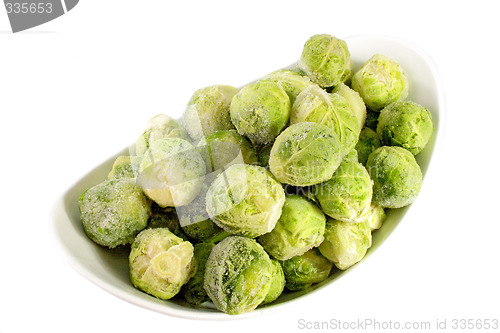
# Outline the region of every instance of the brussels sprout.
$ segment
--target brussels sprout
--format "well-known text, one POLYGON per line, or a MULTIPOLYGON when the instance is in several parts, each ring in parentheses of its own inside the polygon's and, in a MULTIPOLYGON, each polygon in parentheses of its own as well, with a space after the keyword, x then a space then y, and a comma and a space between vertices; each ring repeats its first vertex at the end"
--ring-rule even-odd
POLYGON ((237 133, 235 130, 224 130, 215 132, 202 138, 198 144, 197 148, 205 162, 207 168, 207 172, 212 173, 219 173, 216 171, 221 171, 228 168, 231 164, 257 164, 258 162, 257 156, 254 148, 251 142, 246 138, 237 133))
POLYGON ((270 303, 277 299, 282 293, 284 289, 285 285, 285 278, 282 266, 278 260, 271 259, 274 268, 273 272, 271 285, 269 290, 266 296, 260 305, 262 305, 270 303))
POLYGON ((345 98, 337 94, 331 94, 327 92, 315 85, 312 85, 302 91, 298 96, 292 108, 290 119, 290 124, 296 124, 302 122, 316 122, 327 126, 333 129, 338 136, 343 149, 343 154, 345 154, 354 148, 357 141, 360 130, 359 120, 352 114, 351 107, 345 98))
POLYGON ((380 113, 378 120, 377 132, 381 139, 383 145, 394 146, 399 146, 405 148, 415 155, 421 152, 431 137, 433 130, 433 124, 430 112, 424 107, 412 101, 398 101, 386 106, 380 113))
POLYGON ((285 199, 285 194, 282 185, 274 179, 268 170, 260 166, 241 164, 234 164, 218 176, 211 185, 206 196, 207 211, 211 219, 219 226, 231 234, 252 237, 256 237, 271 231, 280 217, 285 199))
POLYGON ((160 299, 166 300, 171 298, 179 292, 183 284, 187 283, 190 278, 195 274, 195 262, 193 254, 194 250, 192 244, 176 236, 166 228, 146 229, 138 234, 132 245, 129 257, 129 264, 130 278, 133 285, 137 288, 160 299))
POLYGON ((138 139, 136 143, 136 155, 143 155, 153 142, 159 139, 164 138, 178 138, 188 140, 189 138, 188 134, 184 128, 177 121, 165 114, 161 114, 154 117, 150 120, 146 129, 138 139))
POLYGON ((342 270, 345 270, 358 262, 365 256, 367 249, 371 246, 372 238, 370 227, 367 222, 351 223, 344 222, 328 218, 326 223, 325 238, 323 242, 318 248, 322 255, 335 264, 336 267, 342 270))
POLYGON ((385 208, 398 208, 406 206, 412 203, 416 198, 420 190, 422 182, 422 172, 413 154, 404 148, 393 146, 394 147, 384 146, 377 149, 369 155, 366 167, 373 182, 373 202, 385 208))
POLYGON ((343 151, 338 138, 334 131, 327 126, 312 122, 303 122, 290 126, 278 136, 271 150, 269 162, 270 170, 278 181, 296 186, 307 186, 317 184, 330 178, 339 165, 343 155, 343 151))
POLYGON ((281 261, 285 277, 286 283, 285 288, 292 291, 303 290, 309 287, 313 284, 324 281, 328 277, 333 266, 333 263, 331 262, 320 253, 317 248, 314 248, 301 255, 293 257, 285 261, 281 261))
POLYGON ((119 156, 115 161, 109 174, 108 175, 108 179, 129 178, 136 178, 139 172, 139 167, 142 160, 142 156, 119 156))
POLYGON ((267 75, 262 79, 269 80, 278 83, 285 91, 288 95, 292 106, 298 94, 302 91, 307 87, 313 84, 309 78, 298 73, 292 70, 287 69, 283 69, 271 73, 267 75))
POLYGON ((87 190, 79 199, 79 207, 82 224, 85 232, 94 242, 100 245, 112 248, 122 245, 131 243, 139 232, 145 228, 151 211, 150 210, 151 203, 145 196, 140 187, 136 185, 134 179, 126 178, 107 180, 87 190))
POLYGON ((160 228, 167 228, 173 233, 184 240, 188 240, 188 238, 183 231, 180 225, 178 217, 175 208, 171 207, 166 207, 164 208, 153 202, 151 206, 151 214, 149 218, 145 229, 160 228))
POLYGON ((231 119, 239 134, 246 136, 256 145, 264 145, 272 142, 279 133, 284 129, 288 122, 290 114, 291 105, 290 100, 287 94, 280 85, 272 81, 266 80, 262 80, 255 83, 249 84, 243 87, 234 97, 231 103, 230 110, 231 119))
POLYGON ((378 111, 393 102, 405 99, 408 95, 408 80, 402 68, 395 60, 383 55, 376 54, 365 63, 352 77, 351 88, 358 92, 363 99, 367 107, 374 111, 378 111))
POLYGON ((223 230, 211 221, 206 210, 206 193, 208 190, 208 186, 204 184, 199 194, 192 202, 185 206, 177 207, 177 214, 179 218, 179 222, 185 234, 191 239, 196 242, 202 242, 214 236, 223 230))
POLYGON ((335 219, 347 222, 355 222, 359 221, 360 217, 369 210, 372 196, 372 182, 368 173, 364 166, 360 162, 349 160, 343 160, 338 169, 336 170, 331 179, 315 186, 315 196, 319 203, 324 213, 335 219))
POLYGON ((375 150, 381 146, 379 135, 373 130, 367 127, 364 127, 361 132, 359 138, 358 142, 355 147, 358 154, 358 159, 361 164, 366 165, 367 160, 369 155, 375 150))
POLYGON ((229 112, 230 105, 233 97, 238 91, 238 89, 227 85, 213 85, 197 90, 192 96, 183 115, 183 121, 189 134, 193 140, 197 141, 204 136, 209 135, 217 131, 234 129, 229 112))
POLYGON ((212 301, 219 310, 231 315, 244 313, 254 310, 258 305, 262 303, 268 294, 275 274, 275 268, 271 260, 268 255, 260 245, 254 240, 249 238, 238 236, 229 236, 217 244, 213 249, 206 263, 204 287, 208 295, 212 301))
POLYGON ((206 166, 202 158, 196 149, 188 141, 176 138, 163 138, 153 142, 145 154, 140 166, 138 179, 138 183, 143 189, 146 195, 157 203, 162 207, 170 207, 186 205, 194 199, 199 192, 203 184, 206 166))
POLYGON ((367 114, 366 106, 364 102, 359 93, 355 91, 345 84, 344 83, 340 83, 333 89, 332 93, 337 94, 345 98, 349 105, 351 110, 351 113, 357 118, 358 122, 358 128, 361 130, 366 120, 367 114))
POLYGON ((194 245, 194 255, 195 263, 196 267, 194 276, 185 284, 181 287, 181 291, 180 293, 185 300, 189 303, 195 305, 199 305, 205 302, 210 300, 204 288, 204 283, 205 271, 206 263, 211 252, 215 244, 213 243, 202 242, 194 245))
POLYGON ((326 218, 322 211, 312 202, 305 198, 297 195, 288 195, 282 209, 282 214, 276 225, 272 231, 259 237, 258 241, 271 256, 280 260, 286 260, 290 258, 304 253, 314 247, 318 246, 323 240, 323 235, 325 226, 326 218))
POLYGON ((386 215, 383 207, 380 206, 373 203, 372 203, 370 207, 370 209, 367 213, 363 215, 362 220, 362 222, 366 222, 369 224, 371 231, 377 230, 377 229, 381 228, 382 225, 386 218, 386 215))
POLYGON ((311 37, 305 43, 302 54, 298 63, 298 67, 307 74, 312 81, 323 87, 328 87, 335 86, 341 82, 345 82, 351 77, 353 70, 353 66, 347 45, 344 41, 333 36, 325 34, 319 34, 311 37))

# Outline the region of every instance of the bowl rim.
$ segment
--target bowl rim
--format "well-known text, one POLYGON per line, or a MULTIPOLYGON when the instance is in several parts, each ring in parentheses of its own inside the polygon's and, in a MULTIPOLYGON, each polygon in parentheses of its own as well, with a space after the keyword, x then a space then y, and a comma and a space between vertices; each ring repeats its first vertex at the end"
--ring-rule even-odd
MULTIPOLYGON (((161 304, 132 295, 113 284, 99 277, 79 259, 71 255, 64 241, 64 233, 67 229, 61 229, 61 222, 70 218, 65 214, 65 201, 71 190, 97 169, 126 151, 130 151, 131 146, 117 153, 76 180, 55 202, 51 210, 50 219, 50 237, 58 252, 72 268, 85 278, 102 289, 117 297, 134 305, 160 313, 180 318, 200 320, 237 320, 250 318, 284 309, 287 306, 294 305, 298 301, 316 294, 318 290, 323 289, 339 278, 352 271, 352 269, 340 272, 334 279, 330 279, 303 293, 299 297, 295 297, 276 304, 271 304, 261 307, 249 312, 237 315, 229 315, 219 311, 203 311, 193 308, 179 309, 165 301, 161 304)), ((436 159, 441 148, 446 124, 446 112, 445 97, 441 79, 436 66, 431 57, 415 43, 405 39, 384 35, 354 35, 343 38, 347 44, 354 43, 366 40, 398 44, 416 53, 425 63, 432 74, 435 84, 437 100, 437 108, 435 112, 439 118, 439 126, 434 128, 434 142, 429 160, 427 164, 427 169, 436 163, 436 159)), ((368 251, 364 259, 355 266, 362 264, 375 251, 368 251)), ((411 205, 405 208, 401 218, 396 222, 395 229, 411 205)), ((386 238, 394 232, 393 228, 386 238)), ((378 246, 385 242, 385 237, 378 246)), ((288 68, 294 64, 282 68, 288 68)))

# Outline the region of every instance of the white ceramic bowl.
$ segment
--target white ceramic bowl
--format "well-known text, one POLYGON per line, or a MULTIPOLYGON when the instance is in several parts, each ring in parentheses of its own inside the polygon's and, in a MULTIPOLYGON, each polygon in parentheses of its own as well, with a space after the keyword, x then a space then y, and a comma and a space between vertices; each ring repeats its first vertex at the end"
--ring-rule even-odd
MULTIPOLYGON (((200 307, 194 307, 181 300, 162 301, 144 293, 134 287, 129 280, 127 251, 122 249, 110 251, 93 243, 84 232, 79 218, 78 199, 84 190, 105 180, 116 156, 128 154, 130 149, 126 148, 92 170, 67 190, 57 202, 53 210, 52 229, 57 244, 69 263, 85 277, 103 289, 124 300, 142 307, 168 315, 194 319, 224 320, 250 317, 267 312, 281 309, 292 302, 300 302, 301 298, 312 293, 320 292, 325 288, 335 288, 335 281, 348 272, 356 270, 356 265, 346 271, 334 270, 327 280, 305 291, 283 294, 272 304, 238 316, 230 316, 216 310, 210 302, 200 307)), ((379 36, 353 36, 346 39, 356 70, 374 54, 379 53, 392 57, 400 63, 407 74, 410 84, 409 99, 426 106, 431 112, 435 128, 432 138, 424 150, 416 158, 421 167, 425 178, 432 157, 442 136, 445 113, 444 98, 439 77, 433 62, 423 51, 408 41, 379 36)), ((411 205, 405 208, 388 210, 387 218, 382 228, 373 233, 373 243, 362 263, 369 258, 393 231, 407 213, 411 210, 411 205)))

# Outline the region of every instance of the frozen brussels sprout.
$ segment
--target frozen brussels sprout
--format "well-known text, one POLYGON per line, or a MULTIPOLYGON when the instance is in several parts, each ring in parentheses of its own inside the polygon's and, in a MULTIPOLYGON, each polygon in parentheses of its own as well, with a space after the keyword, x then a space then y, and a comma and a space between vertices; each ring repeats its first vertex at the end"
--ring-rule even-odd
POLYGON ((129 257, 129 264, 130 278, 133 285, 137 288, 160 299, 166 300, 171 298, 177 294, 181 288, 195 273, 195 263, 192 244, 176 236, 166 228, 156 228, 154 229, 147 229, 138 234, 132 245, 129 257))
POLYGON ((344 83, 340 83, 333 89, 332 93, 335 93, 345 98, 349 105, 351 110, 351 113, 357 118, 358 122, 359 130, 363 127, 366 120, 367 114, 366 106, 364 102, 359 93, 355 91, 345 84, 344 83))
POLYGON ((174 119, 165 114, 161 114, 154 117, 150 120, 146 129, 138 139, 135 146, 136 150, 136 155, 143 155, 153 142, 159 139, 164 138, 178 138, 188 140, 189 138, 188 134, 184 128, 174 119))
POLYGON ((259 237, 258 241, 271 256, 280 260, 286 260, 290 258, 304 253, 314 247, 318 246, 323 240, 326 218, 322 211, 315 204, 304 197, 296 195, 288 195, 282 209, 282 213, 278 221, 272 231, 259 237))
POLYGON ((129 178, 136 178, 139 172, 139 167, 142 160, 142 156, 119 156, 115 161, 109 174, 108 175, 108 179, 129 178))
POLYGON ((197 141, 204 136, 209 135, 217 131, 234 129, 229 112, 230 105, 233 97, 238 91, 238 89, 227 85, 213 85, 197 90, 192 96, 183 115, 183 121, 190 136, 193 140, 197 141))
POLYGON ((150 209, 151 203, 145 196, 141 188, 135 184, 134 179, 126 178, 116 179, 107 180, 85 191, 79 200, 79 207, 82 224, 85 232, 94 242, 100 245, 112 248, 122 245, 131 243, 139 232, 145 228, 151 211, 150 209))
POLYGON ((378 124, 378 118, 380 114, 380 112, 378 112, 367 109, 367 115, 364 126, 369 128, 373 130, 375 132, 378 124))
POLYGON ((202 242, 214 236, 222 231, 222 229, 216 225, 213 221, 211 221, 206 210, 206 193, 208 190, 208 186, 204 184, 201 191, 195 199, 187 205, 176 208, 179 221, 184 233, 192 240, 196 242, 202 242))
POLYGON ((377 229, 381 228, 382 225, 386 218, 386 215, 383 207, 380 206, 373 203, 372 203, 370 207, 370 209, 362 218, 362 222, 366 222, 369 224, 371 231, 377 230, 377 229))
POLYGON ((355 147, 358 154, 358 159, 361 164, 366 165, 367 160, 369 155, 375 150, 381 146, 379 135, 373 130, 367 127, 364 127, 361 132, 359 138, 358 142, 355 147))
POLYGON ((347 44, 342 40, 330 35, 324 34, 319 34, 311 37, 306 41, 300 58, 298 63, 298 67, 307 74, 310 79, 322 87, 330 87, 335 86, 341 82, 345 82, 351 77, 353 70, 353 66, 347 44))
POLYGON ((338 169, 336 170, 331 179, 315 186, 315 196, 319 203, 324 213, 335 219, 347 222, 358 222, 361 216, 369 210, 372 197, 372 182, 368 173, 364 166, 359 162, 351 160, 343 160, 338 169))
POLYGON ((284 289, 285 285, 285 278, 284 274, 283 269, 279 261, 271 258, 272 263, 274 267, 272 278, 271 286, 266 296, 260 305, 262 305, 270 303, 277 299, 282 293, 284 289))
POLYGON ((146 152, 140 166, 140 172, 137 180, 143 189, 147 196, 153 200, 162 207, 174 207, 186 205, 192 201, 200 191, 203 184, 206 167, 204 162, 201 156, 195 148, 186 140, 175 138, 163 138, 153 142, 150 147, 146 152))
POLYGON ((268 80, 259 80, 261 81, 244 86, 234 97, 231 103, 230 110, 231 119, 239 134, 246 136, 256 145, 264 145, 273 141, 276 137, 285 127, 289 120, 291 105, 290 100, 287 94, 279 84, 268 80))
POLYGON ((366 165, 368 171, 373 182, 373 202, 385 208, 398 208, 406 206, 412 203, 416 198, 420 190, 422 182, 422 172, 413 154, 404 148, 393 146, 384 146, 377 149, 369 155, 366 165))
POLYGON ((270 170, 277 180, 284 183, 296 186, 307 186, 316 184, 329 179, 340 164, 343 154, 343 150, 337 136, 333 130, 327 126, 312 122, 302 122, 290 126, 278 136, 271 150, 269 161, 270 170))
POLYGON ((178 217, 175 208, 171 207, 166 207, 164 208, 153 202, 151 206, 151 214, 149 218, 145 229, 158 228, 167 228, 173 233, 184 240, 188 240, 188 238, 183 231, 180 225, 178 217))
POLYGON ((285 261, 281 261, 285 277, 286 283, 285 288, 292 291, 303 290, 309 287, 313 284, 321 282, 327 279, 334 264, 331 262, 320 253, 317 248, 314 248, 301 255, 293 257, 285 261))
POLYGON ((210 300, 204 288, 204 283, 205 271, 206 263, 211 252, 215 244, 213 243, 202 242, 194 245, 194 258, 196 267, 194 276, 185 284, 182 287, 180 293, 185 300, 189 303, 195 305, 199 305, 205 302, 210 300))
POLYGON ((287 69, 283 69, 271 73, 267 75, 262 79, 269 80, 278 83, 285 91, 288 95, 290 99, 290 103, 293 105, 294 101, 301 91, 313 83, 308 77, 301 75, 297 72, 292 70, 287 69))
POLYGON ((234 164, 218 176, 211 185, 206 196, 207 211, 211 219, 219 226, 231 234, 252 237, 256 237, 271 231, 275 226, 281 214, 283 205, 285 201, 285 193, 280 183, 275 180, 268 170, 260 166, 241 164, 234 164))
POLYGON ((274 279, 275 272, 275 268, 272 261, 264 250, 254 239, 238 236, 229 236, 220 242, 213 248, 209 257, 206 263, 204 287, 208 295, 214 304, 219 310, 232 315, 244 313, 254 310, 258 305, 262 303, 268 294, 274 279))
POLYGON ((372 238, 370 226, 367 222, 351 223, 344 222, 328 218, 326 223, 325 238, 323 242, 318 248, 321 253, 329 260, 334 263, 338 269, 345 270, 360 261, 365 256, 367 249, 371 246, 372 238))
POLYGON ((197 148, 205 162, 208 173, 215 173, 217 174, 233 164, 257 164, 258 162, 257 156, 254 148, 251 142, 246 138, 239 134, 234 130, 224 130, 215 132, 202 138, 198 144, 197 148))
POLYGON ((367 61, 352 77, 351 88, 358 92, 363 99, 367 107, 374 111, 378 111, 393 102, 405 99, 408 95, 408 80, 401 66, 395 60, 383 55, 376 54, 367 61))
POLYGON ((433 124, 430 112, 424 107, 412 101, 398 101, 386 106, 380 113, 378 120, 377 132, 381 139, 383 145, 392 146, 399 146, 405 148, 415 155, 421 152, 431 137, 433 130, 433 124))
POLYGON ((350 105, 345 98, 335 93, 331 94, 327 92, 315 85, 312 85, 302 91, 298 96, 292 108, 290 119, 290 125, 302 122, 316 122, 327 126, 333 129, 337 135, 343 148, 343 155, 352 150, 357 142, 360 130, 360 122, 352 112, 350 105))

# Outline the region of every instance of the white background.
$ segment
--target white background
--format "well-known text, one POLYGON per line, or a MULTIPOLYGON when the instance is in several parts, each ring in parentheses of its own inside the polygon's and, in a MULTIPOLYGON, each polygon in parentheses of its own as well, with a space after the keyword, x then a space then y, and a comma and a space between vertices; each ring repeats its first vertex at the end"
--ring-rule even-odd
POLYGON ((435 322, 446 320, 449 329, 453 319, 500 319, 499 254, 500 230, 499 131, 499 63, 497 1, 257 1, 175 1, 81 0, 77 7, 61 18, 23 33, 11 34, 5 11, 0 6, 0 129, 1 147, 0 332, 183 332, 200 331, 265 332, 270 330, 303 331, 301 324, 332 320, 351 321, 370 319, 387 322, 435 322), (238 86, 297 60, 306 39, 315 33, 328 33, 341 38, 361 34, 380 34, 406 39, 418 45, 430 55, 439 70, 446 95, 447 115, 442 146, 432 162, 420 197, 391 237, 369 259, 331 287, 282 311, 251 319, 216 322, 191 321, 162 315, 125 302, 97 287, 74 271, 57 251, 50 236, 51 210, 55 202, 73 182, 107 158, 133 142, 151 117, 162 112, 178 117, 192 93, 200 87, 220 83, 238 86))

